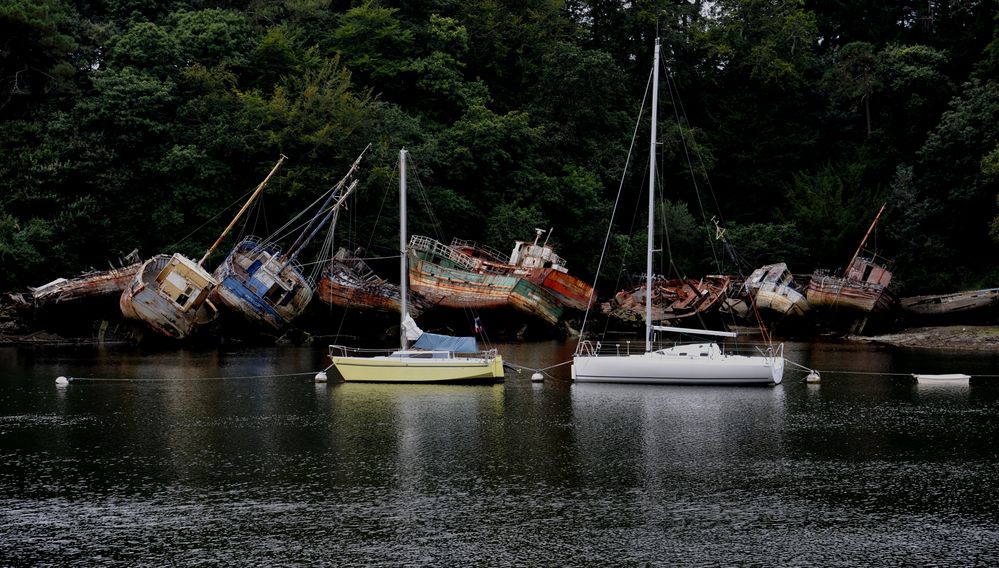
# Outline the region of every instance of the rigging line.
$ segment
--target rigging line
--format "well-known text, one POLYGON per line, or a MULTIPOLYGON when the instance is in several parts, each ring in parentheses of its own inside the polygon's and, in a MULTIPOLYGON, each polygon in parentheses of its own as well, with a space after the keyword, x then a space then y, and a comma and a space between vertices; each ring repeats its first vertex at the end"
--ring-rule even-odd
POLYGON ((186 241, 193 235, 217 219, 226 211, 238 204, 246 200, 246 197, 251 194, 256 190, 256 186, 254 186, 213 216, 207 220, 201 225, 190 232, 179 240, 173 243, 169 243, 165 248, 174 248, 186 241))
POLYGON ((708 243, 712 253, 712 257, 719 272, 722 271, 713 239, 710 238, 711 232, 700 193, 699 187, 697 181, 697 176, 694 170, 689 148, 680 115, 678 111, 679 90, 672 79, 668 68, 665 68, 665 74, 666 80, 680 139, 693 185, 695 196, 697 200, 705 230, 708 235, 708 243))
MULTIPOLYGON (((593 283, 597 281, 603 264, 615 218, 623 191, 628 169, 631 163, 632 153, 635 148, 637 137, 642 115, 649 95, 653 74, 650 72, 638 117, 635 125, 624 168, 622 173, 608 226, 593 283)), ((575 351, 578 354, 585 335, 585 329, 590 310, 588 306, 583 318, 575 351)), ((591 299, 595 292, 595 287, 591 292, 591 299)))

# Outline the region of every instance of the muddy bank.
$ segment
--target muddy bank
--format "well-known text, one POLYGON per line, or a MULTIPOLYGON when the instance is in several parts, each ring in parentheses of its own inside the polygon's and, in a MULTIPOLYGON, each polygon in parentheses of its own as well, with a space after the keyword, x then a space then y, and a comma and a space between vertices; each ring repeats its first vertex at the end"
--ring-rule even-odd
POLYGON ((880 343, 906 347, 942 349, 977 350, 999 350, 999 326, 979 326, 955 325, 948 326, 908 328, 900 332, 874 336, 850 336, 851 341, 880 343))

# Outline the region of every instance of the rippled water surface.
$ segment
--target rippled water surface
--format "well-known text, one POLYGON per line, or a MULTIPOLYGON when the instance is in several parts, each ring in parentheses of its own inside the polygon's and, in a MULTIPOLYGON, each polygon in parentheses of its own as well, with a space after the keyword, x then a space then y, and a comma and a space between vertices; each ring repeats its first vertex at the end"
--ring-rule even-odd
MULTIPOLYGON (((825 371, 820 385, 804 384, 802 371, 788 372, 782 385, 772 388, 572 385, 564 365, 542 383, 531 383, 530 372, 508 373, 506 383, 493 386, 314 384, 312 375, 324 366, 322 348, 277 347, 226 351, 141 352, 129 349, 0 349, 0 564, 89 564, 566 565, 647 564, 670 565, 994 565, 999 563, 999 354, 896 350, 844 344, 788 344, 789 359, 825 371), (965 386, 920 387, 902 374, 911 372, 992 375, 965 386), (60 375, 101 379, 57 387, 53 379, 60 375)), ((507 360, 535 369, 569 359, 572 345, 535 343, 500 346, 507 360)))

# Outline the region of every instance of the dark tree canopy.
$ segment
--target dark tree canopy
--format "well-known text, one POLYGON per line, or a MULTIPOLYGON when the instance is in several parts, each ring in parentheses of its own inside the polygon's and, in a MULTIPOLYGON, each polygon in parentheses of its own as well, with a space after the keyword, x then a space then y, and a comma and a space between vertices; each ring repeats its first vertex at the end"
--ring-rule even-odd
POLYGON ((999 22, 996 1, 871 2, 867 1, 659 0, 632 2, 600 0, 340 1, 249 2, 12 0, 0 8, 0 290, 109 266, 130 251, 203 253, 239 202, 283 153, 290 158, 265 195, 266 211, 252 219, 266 230, 282 224, 343 175, 350 163, 369 144, 358 191, 337 235, 347 245, 391 248, 394 241, 392 182, 396 150, 407 146, 418 166, 413 231, 476 240, 501 250, 548 227, 573 271, 586 278, 593 275, 620 183, 627 187, 615 216, 609 254, 626 270, 643 271, 634 236, 646 215, 639 203, 648 154, 635 145, 630 172, 622 172, 632 139, 648 135, 647 117, 635 125, 649 76, 653 38, 661 37, 668 80, 660 104, 661 212, 669 227, 670 270, 689 275, 750 269, 762 263, 786 261, 796 273, 845 263, 881 203, 889 202, 875 241, 880 253, 896 259, 896 285, 911 293, 999 285, 999 22), (740 254, 730 257, 713 239, 716 223, 729 228, 728 241, 740 254))

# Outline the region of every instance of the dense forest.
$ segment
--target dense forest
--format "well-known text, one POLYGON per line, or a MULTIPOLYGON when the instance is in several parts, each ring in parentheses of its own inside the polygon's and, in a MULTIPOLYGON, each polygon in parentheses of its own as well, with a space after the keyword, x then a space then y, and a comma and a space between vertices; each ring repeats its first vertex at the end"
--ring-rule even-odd
MULTIPOLYGON (((661 37, 670 81, 659 125, 672 271, 692 276, 740 270, 783 260, 798 274, 846 263, 882 203, 889 203, 872 245, 895 262, 895 288, 910 293, 999 286, 999 11, 994 0, 895 1, 707 0, 473 0, 385 1, 287 0, 274 2, 5 0, 0 13, 0 289, 12 289, 107 266, 136 248, 144 258, 159 252, 183 252, 198 258, 282 153, 290 159, 269 186, 257 224, 278 226, 338 180, 366 146, 360 186, 337 232, 343 243, 382 254, 394 250, 396 205, 391 190, 397 149, 407 146, 416 164, 420 198, 434 214, 413 210, 410 232, 476 240, 502 250, 546 227, 577 276, 593 276, 622 177, 650 68, 654 37, 661 37), (714 241, 715 219, 736 256, 714 241)), ((630 236, 645 214, 631 196, 621 201, 609 253, 628 269, 642 270, 643 236, 630 236)), ((641 165, 625 181, 640 182, 641 165)))

